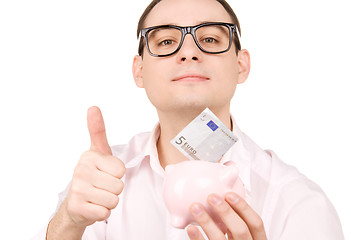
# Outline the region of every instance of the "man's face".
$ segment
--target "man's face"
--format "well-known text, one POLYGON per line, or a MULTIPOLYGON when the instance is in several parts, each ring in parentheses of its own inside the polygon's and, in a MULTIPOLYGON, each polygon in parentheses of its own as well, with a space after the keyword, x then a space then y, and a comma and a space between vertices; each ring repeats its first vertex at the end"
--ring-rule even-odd
MULTIPOLYGON (((149 54, 145 47, 143 58, 137 56, 134 61, 133 71, 136 82, 139 87, 144 87, 149 98, 152 103, 158 110, 165 111, 196 109, 202 110, 206 107, 213 108, 229 108, 231 98, 233 97, 237 84, 246 80, 249 69, 249 57, 246 51, 243 58, 240 52, 238 57, 235 52, 235 48, 234 43, 228 52, 217 54, 210 54, 202 52, 196 45, 192 36, 189 33, 185 38, 181 49, 176 53, 167 57, 154 57, 149 54), (243 64, 248 67, 244 69, 247 73, 243 74, 242 63, 242 58, 248 62, 243 64)), ((170 24, 181 26, 193 26, 205 22, 223 22, 232 23, 231 18, 221 4, 214 0, 163 0, 155 6, 148 16, 145 23, 145 27, 170 24)))

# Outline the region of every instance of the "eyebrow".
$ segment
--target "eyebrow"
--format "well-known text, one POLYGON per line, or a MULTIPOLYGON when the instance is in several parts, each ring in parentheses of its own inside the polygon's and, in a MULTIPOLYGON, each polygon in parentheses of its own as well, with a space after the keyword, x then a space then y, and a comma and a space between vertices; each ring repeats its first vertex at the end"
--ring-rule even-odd
MULTIPOLYGON (((192 26, 195 26, 206 23, 218 23, 216 22, 221 23, 224 21, 213 21, 205 20, 207 21, 202 21, 192 26)), ((166 25, 164 26, 168 25, 177 26, 183 27, 187 27, 190 25, 182 26, 175 23, 165 23, 167 24, 154 25, 157 26, 162 26, 166 25)))
MULTIPOLYGON (((167 28, 167 26, 173 26, 185 28, 188 27, 192 27, 207 23, 222 23, 224 22, 208 21, 203 21, 195 25, 191 26, 180 26, 176 24, 171 23, 167 24, 157 25, 152 27, 163 27, 167 28)), ((216 27, 221 31, 226 34, 229 33, 221 26, 216 27)), ((154 35, 160 30, 156 28, 156 29, 153 30, 151 35, 148 36, 150 36, 154 35)), ((152 28, 151 26, 150 28, 152 28)))

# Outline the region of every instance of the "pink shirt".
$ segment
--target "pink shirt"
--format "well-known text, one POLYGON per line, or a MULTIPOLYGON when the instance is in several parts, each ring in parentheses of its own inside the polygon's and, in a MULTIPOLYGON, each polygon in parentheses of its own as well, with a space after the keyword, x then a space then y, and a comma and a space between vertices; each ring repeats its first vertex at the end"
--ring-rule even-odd
MULTIPOLYGON (((344 240, 340 221, 334 208, 320 187, 300 173, 295 168, 284 163, 270 150, 265 151, 260 148, 233 123, 234 134, 240 139, 224 156, 220 162, 234 161, 240 170, 240 177, 244 184, 252 207, 261 217, 264 222, 267 237, 271 240, 310 240, 314 239, 323 240, 344 240)), ((87 227, 82 240, 99 240, 103 239, 110 240, 179 240, 188 239, 186 230, 173 228, 170 224, 170 218, 162 198, 162 186, 164 178, 164 169, 159 165, 156 143, 161 131, 158 124, 151 133, 141 133, 132 138, 127 145, 112 146, 112 153, 124 162, 127 170, 123 179, 125 187, 120 197, 120 201, 107 221, 99 222, 87 227)), ((45 240, 46 227, 45 227, 33 240, 45 240)), ((64 192, 60 193, 58 207, 62 202, 68 193, 68 187, 64 192)))

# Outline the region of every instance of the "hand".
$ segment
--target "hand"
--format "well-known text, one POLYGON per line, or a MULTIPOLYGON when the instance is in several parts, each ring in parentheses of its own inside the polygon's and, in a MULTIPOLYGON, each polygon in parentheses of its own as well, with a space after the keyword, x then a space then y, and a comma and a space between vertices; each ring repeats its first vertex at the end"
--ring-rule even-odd
POLYGON ((76 226, 85 227, 92 224, 97 221, 101 221, 107 219, 110 215, 111 210, 117 206, 119 200, 118 196, 122 191, 124 186, 121 180, 125 172, 125 167, 122 161, 113 156, 106 137, 105 127, 102 115, 100 109, 96 107, 91 107, 88 111, 87 119, 89 132, 91 140, 91 146, 89 151, 83 153, 75 169, 68 195, 63 204, 67 214, 76 226))
MULTIPOLYGON (((210 240, 222 240, 226 239, 225 234, 227 233, 229 240, 247 240, 251 239, 258 240, 267 240, 262 220, 256 212, 248 205, 246 201, 234 193, 227 193, 224 200, 217 195, 213 194, 209 195, 208 200, 209 205, 213 208, 214 212, 219 216, 225 225, 225 227, 218 226, 211 218, 205 210, 205 208, 200 204, 196 203, 191 206, 190 210, 195 219, 204 231, 210 240)), ((199 230, 194 226, 190 225, 187 230, 189 238, 192 240, 204 240, 204 239, 199 230)))

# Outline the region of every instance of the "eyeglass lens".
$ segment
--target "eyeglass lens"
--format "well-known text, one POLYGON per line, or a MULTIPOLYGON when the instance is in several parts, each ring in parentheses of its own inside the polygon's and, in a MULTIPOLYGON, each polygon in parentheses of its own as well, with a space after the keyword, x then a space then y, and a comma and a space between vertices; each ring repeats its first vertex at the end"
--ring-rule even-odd
MULTIPOLYGON (((228 27, 224 25, 210 25, 197 28, 195 32, 196 40, 202 49, 210 53, 215 53, 225 51, 229 47, 230 37, 230 31, 228 27)), ((170 54, 176 51, 181 43, 182 39, 182 33, 180 29, 169 27, 162 27, 150 31, 148 35, 148 43, 150 51, 154 54, 159 55, 165 55, 170 54)))

